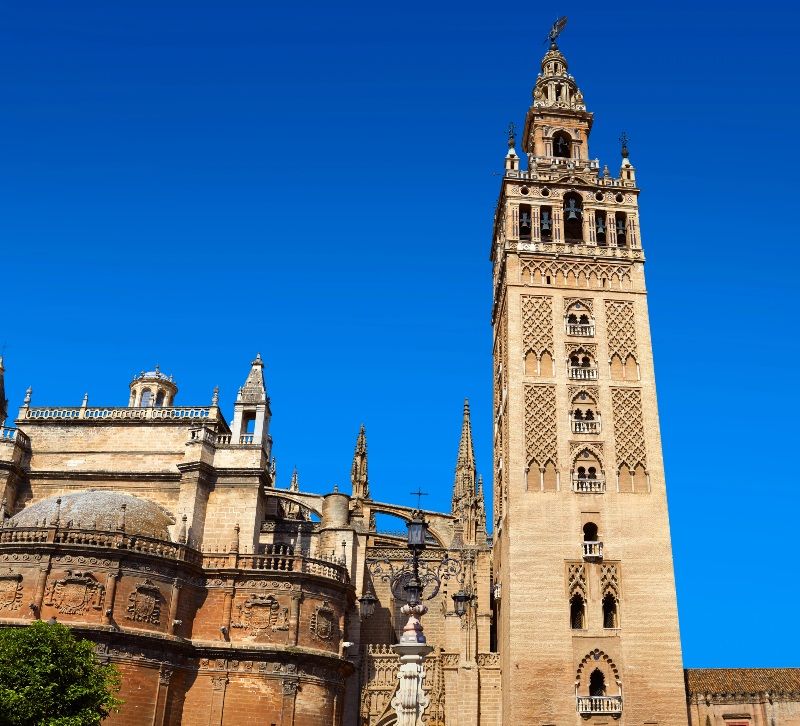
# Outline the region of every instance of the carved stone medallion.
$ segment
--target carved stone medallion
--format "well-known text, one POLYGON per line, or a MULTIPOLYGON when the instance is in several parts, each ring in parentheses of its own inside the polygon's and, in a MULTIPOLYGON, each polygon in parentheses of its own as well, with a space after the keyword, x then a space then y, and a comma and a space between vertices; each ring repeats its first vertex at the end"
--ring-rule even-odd
POLYGON ((145 579, 143 582, 136 586, 129 596, 129 601, 126 618, 133 621, 160 624, 160 611, 163 598, 159 589, 151 580, 145 579))
POLYGON ((8 573, 0 574, 0 610, 6 609, 11 610, 19 609, 22 596, 22 574, 11 573, 10 569, 8 573))
POLYGON ((281 607, 277 599, 271 595, 252 594, 242 603, 238 605, 239 615, 239 621, 232 624, 233 627, 247 629, 250 635, 258 635, 268 631, 283 631, 288 630, 288 607, 281 607))
POLYGON ((338 634, 338 623, 336 614, 327 601, 324 601, 322 605, 317 607, 311 617, 310 622, 310 629, 312 634, 316 637, 322 640, 331 640, 338 634))
POLYGON ((56 608, 59 613, 70 614, 82 614, 90 607, 98 610, 102 608, 105 587, 96 581, 90 573, 84 572, 67 570, 66 576, 62 578, 49 583, 45 594, 45 604, 56 608))

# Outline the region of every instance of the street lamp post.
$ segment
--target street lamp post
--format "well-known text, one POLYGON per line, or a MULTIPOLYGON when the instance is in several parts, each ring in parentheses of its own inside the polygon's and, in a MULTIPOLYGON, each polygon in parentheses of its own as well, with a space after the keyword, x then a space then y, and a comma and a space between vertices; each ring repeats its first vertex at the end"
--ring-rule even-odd
POLYGON ((412 555, 412 569, 410 578, 403 588, 407 594, 407 602, 400 610, 408 619, 399 643, 393 646, 393 650, 398 654, 400 661, 398 690, 391 704, 397 716, 397 726, 418 726, 423 723, 422 716, 428 704, 428 699, 423 689, 424 672, 424 659, 434 649, 427 645, 420 619, 428 610, 421 600, 424 587, 419 574, 419 555, 425 548, 427 525, 421 512, 418 510, 413 513, 411 521, 407 523, 408 531, 407 545, 412 555))

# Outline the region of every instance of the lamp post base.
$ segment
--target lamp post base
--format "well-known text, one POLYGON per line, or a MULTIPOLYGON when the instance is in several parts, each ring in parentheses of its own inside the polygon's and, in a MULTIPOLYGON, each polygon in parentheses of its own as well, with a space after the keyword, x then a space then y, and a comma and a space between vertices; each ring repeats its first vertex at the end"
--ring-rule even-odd
POLYGON ((424 674, 424 659, 434 649, 424 643, 412 642, 401 642, 391 647, 400 657, 399 686, 391 705, 397 716, 397 726, 423 726, 424 722, 422 716, 429 702, 423 688, 424 674))

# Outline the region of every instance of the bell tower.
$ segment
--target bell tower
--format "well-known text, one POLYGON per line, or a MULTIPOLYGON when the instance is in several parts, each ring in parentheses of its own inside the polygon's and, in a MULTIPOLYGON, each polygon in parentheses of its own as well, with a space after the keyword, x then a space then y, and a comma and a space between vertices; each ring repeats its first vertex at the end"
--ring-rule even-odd
POLYGON ((621 166, 616 177, 589 156, 589 140, 593 118, 556 42, 565 20, 554 25, 525 121, 522 144, 528 167, 517 157, 512 129, 494 224, 491 257, 493 268, 494 444, 494 592, 502 675, 502 723, 547 725, 628 723, 685 726, 687 719, 667 506, 644 275, 644 256, 639 232, 638 189, 624 138, 621 166))

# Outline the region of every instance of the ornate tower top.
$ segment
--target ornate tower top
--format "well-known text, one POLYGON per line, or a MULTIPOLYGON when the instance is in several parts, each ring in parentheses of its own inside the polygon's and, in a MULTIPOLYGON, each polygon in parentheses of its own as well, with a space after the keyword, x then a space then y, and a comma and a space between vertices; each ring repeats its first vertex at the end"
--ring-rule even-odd
POLYGON ((367 453, 367 445, 366 438, 365 427, 362 423, 357 439, 351 470, 352 498, 370 499, 368 476, 367 453))
MULTIPOLYGON (((246 445, 261 446, 268 455, 271 451, 271 438, 269 434, 269 425, 271 417, 270 402, 266 392, 263 370, 264 366, 262 357, 258 353, 256 357, 251 363, 251 368, 243 386, 239 388, 234 406, 234 416, 231 428, 232 440, 240 445, 246 445)), ((274 481, 275 472, 271 471, 274 481)))
POLYGON ((566 24, 566 18, 562 18, 555 23, 548 36, 551 42, 550 47, 541 62, 541 69, 533 89, 531 106, 527 114, 522 142, 523 149, 529 156, 529 160, 557 159, 588 160, 587 143, 592 124, 592 114, 587 112, 583 95, 574 78, 568 71, 567 60, 557 45, 556 40, 566 24))
POLYGON ((263 372, 264 363, 259 352, 254 360, 251 362, 251 368, 244 385, 239 389, 237 397, 237 402, 248 403, 263 403, 267 402, 266 389, 263 372))
POLYGON ((171 375, 167 375, 160 371, 160 367, 156 365, 153 371, 142 371, 134 377, 130 384, 130 392, 129 407, 165 407, 172 406, 178 389, 171 375))

